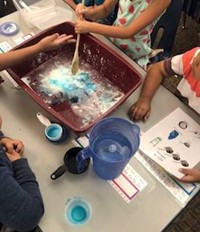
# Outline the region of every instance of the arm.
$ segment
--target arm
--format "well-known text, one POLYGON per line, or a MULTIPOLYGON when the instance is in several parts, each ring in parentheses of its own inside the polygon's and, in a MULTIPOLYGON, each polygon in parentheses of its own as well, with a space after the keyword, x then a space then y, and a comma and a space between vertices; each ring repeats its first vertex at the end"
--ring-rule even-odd
POLYGON ((11 154, 7 154, 10 160, 12 160, 12 164, 6 158, 6 155, 1 155, 0 160, 0 181, 1 185, 0 192, 0 221, 4 224, 18 231, 28 231, 33 229, 38 223, 44 212, 44 208, 42 199, 36 179, 28 164, 27 160, 23 158, 16 152, 11 154), (13 173, 11 169, 10 170, 10 165, 12 165, 13 173))
POLYGON ((78 18, 82 18, 91 19, 91 20, 103 18, 107 17, 113 9, 116 4, 117 4, 118 0, 106 0, 101 4, 97 6, 96 4, 94 7, 83 7, 82 4, 78 4, 76 8, 76 13, 78 18), (81 17, 80 16, 81 14, 81 17))
POLYGON ((22 62, 27 59, 30 59, 36 55, 37 53, 53 49, 55 49, 65 44, 66 43, 74 42, 73 38, 72 40, 72 35, 66 36, 65 34, 61 35, 60 35, 56 33, 50 36, 48 36, 42 39, 41 41, 34 45, 24 48, 7 52, 7 53, 0 54, 0 71, 22 62))
POLYGON ((151 101, 156 91, 160 85, 163 79, 167 74, 164 67, 164 61, 162 61, 152 65, 152 66, 148 72, 142 87, 141 92, 139 98, 131 107, 128 112, 130 119, 134 120, 135 121, 142 120, 147 120, 150 114, 150 107, 151 101))
POLYGON ((199 81, 200 81, 200 51, 197 56, 193 59, 192 66, 192 72, 194 77, 199 81))
POLYGON ((65 4, 66 2, 74 11, 76 9, 77 5, 74 1, 75 0, 64 0, 65 4))
MULTIPOLYGON (((154 0, 147 8, 144 12, 143 12, 134 20, 128 25, 126 26, 109 26, 91 22, 77 20, 77 21, 75 29, 76 33, 89 33, 87 32, 95 33, 110 37, 126 39, 132 37, 143 29, 148 25, 150 24, 160 16, 169 5, 171 1, 172 0, 154 0)), ((95 7, 94 10, 95 12, 95 8, 97 12, 98 7, 102 7, 104 6, 106 9, 105 5, 108 0, 103 5, 99 6, 95 7)), ((94 15, 90 13, 90 15, 95 16, 96 19, 98 15, 99 14, 94 15)), ((84 10, 82 10, 83 14, 85 16, 84 10)), ((87 13, 86 18, 88 15, 87 13)))

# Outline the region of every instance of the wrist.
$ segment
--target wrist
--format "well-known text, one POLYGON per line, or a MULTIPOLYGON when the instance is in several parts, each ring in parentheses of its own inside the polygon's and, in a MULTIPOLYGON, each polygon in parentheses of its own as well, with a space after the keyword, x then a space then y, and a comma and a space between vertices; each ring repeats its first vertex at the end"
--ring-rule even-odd
POLYGON ((139 98, 146 101, 151 101, 151 97, 149 96, 141 95, 139 98))
POLYGON ((11 159, 10 158, 11 163, 12 163, 18 160, 22 159, 22 157, 20 156, 16 157, 15 157, 11 159))
POLYGON ((20 154, 14 154, 16 155, 9 154, 7 153, 8 158, 10 161, 12 163, 18 160, 22 159, 22 156, 21 158, 20 154))
POLYGON ((44 51, 44 47, 42 43, 38 42, 39 43, 34 44, 32 48, 33 48, 34 53, 37 54, 44 51))

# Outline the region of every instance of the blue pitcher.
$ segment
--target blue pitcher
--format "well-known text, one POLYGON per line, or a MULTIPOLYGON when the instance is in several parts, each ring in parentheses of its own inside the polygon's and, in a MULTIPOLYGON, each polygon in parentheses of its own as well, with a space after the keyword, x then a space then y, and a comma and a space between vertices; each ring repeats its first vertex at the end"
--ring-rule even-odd
POLYGON ((98 122, 92 129, 89 135, 89 146, 82 150, 77 154, 77 159, 78 169, 82 169, 83 160, 87 159, 88 157, 92 157, 93 161, 93 167, 96 174, 101 178, 105 180, 111 180, 117 178, 122 172, 126 165, 134 154, 138 150, 140 142, 140 128, 136 125, 129 121, 122 118, 116 117, 108 117, 98 122))

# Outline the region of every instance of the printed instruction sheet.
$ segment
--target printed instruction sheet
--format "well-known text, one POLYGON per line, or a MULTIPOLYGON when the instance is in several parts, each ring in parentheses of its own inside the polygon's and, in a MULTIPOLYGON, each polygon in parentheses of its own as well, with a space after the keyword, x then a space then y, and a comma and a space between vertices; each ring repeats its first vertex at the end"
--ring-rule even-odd
POLYGON ((180 168, 192 168, 199 163, 200 159, 200 125, 197 123, 188 115, 179 108, 175 110, 149 130, 142 135, 140 150, 158 164, 171 174, 178 178, 180 178, 184 175, 177 170, 180 168))

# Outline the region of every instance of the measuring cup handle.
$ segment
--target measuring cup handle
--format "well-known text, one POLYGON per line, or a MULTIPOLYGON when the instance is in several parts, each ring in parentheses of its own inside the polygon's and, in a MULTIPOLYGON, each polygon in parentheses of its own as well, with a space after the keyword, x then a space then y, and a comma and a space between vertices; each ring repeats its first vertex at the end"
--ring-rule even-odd
POLYGON ((87 147, 80 151, 78 153, 76 157, 77 165, 77 169, 80 173, 84 168, 85 163, 84 160, 92 156, 92 153, 88 145, 87 147))
POLYGON ((54 180, 58 178, 64 174, 67 170, 67 167, 64 165, 61 166, 54 171, 51 175, 50 177, 53 181, 54 180))
POLYGON ((45 126, 47 127, 51 125, 51 121, 40 112, 38 112, 36 116, 37 116, 38 120, 45 126))

